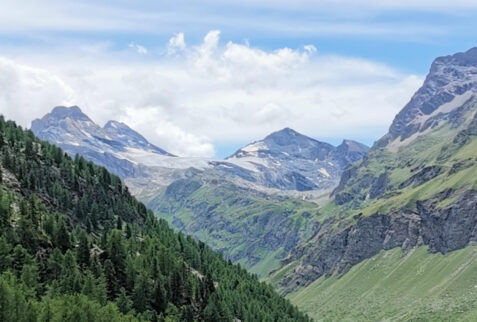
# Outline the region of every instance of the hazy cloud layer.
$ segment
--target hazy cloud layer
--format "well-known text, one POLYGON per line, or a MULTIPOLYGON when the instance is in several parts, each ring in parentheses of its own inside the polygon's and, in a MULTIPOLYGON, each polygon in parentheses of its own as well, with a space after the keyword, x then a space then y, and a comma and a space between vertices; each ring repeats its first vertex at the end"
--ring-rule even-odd
POLYGON ((256 140, 273 131, 288 126, 314 137, 360 138, 380 135, 422 82, 422 77, 407 74, 378 63, 350 57, 322 55, 312 43, 299 48, 281 48, 274 50, 263 50, 244 43, 221 41, 219 30, 212 30, 205 35, 200 44, 186 44, 184 33, 175 33, 156 53, 132 41, 125 49, 134 49, 136 59, 120 53, 113 56, 106 54, 108 44, 76 49, 75 54, 59 53, 58 57, 28 55, 17 58, 0 58, 0 112, 26 126, 35 118, 40 117, 57 104, 77 104, 95 121, 102 124, 110 119, 124 121, 156 144, 174 154, 200 156, 213 156, 215 144, 229 144, 256 140), (93 52, 88 59, 81 56, 84 52, 93 52))
POLYGON ((384 35, 398 37, 422 37, 439 34, 448 29, 447 24, 432 24, 422 19, 406 18, 404 14, 411 11, 422 13, 453 14, 458 17, 475 16, 477 2, 473 0, 418 0, 384 1, 362 0, 298 0, 294 1, 274 0, 245 1, 233 0, 229 1, 207 0, 202 1, 184 0, 171 2, 144 0, 132 2, 122 1, 112 1, 100 2, 96 1, 50 0, 46 1, 26 0, 22 1, 0 1, 0 34, 49 32, 53 31, 70 32, 144 32, 158 34, 171 33, 182 26, 182 30, 201 29, 217 26, 235 28, 252 31, 267 31, 278 35, 283 34, 303 36, 308 35, 384 35))

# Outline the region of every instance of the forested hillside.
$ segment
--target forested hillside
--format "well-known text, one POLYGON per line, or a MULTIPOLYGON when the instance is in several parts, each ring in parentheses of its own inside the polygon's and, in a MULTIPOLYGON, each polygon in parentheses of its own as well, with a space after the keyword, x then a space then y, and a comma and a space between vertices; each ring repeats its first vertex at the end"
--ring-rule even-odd
POLYGON ((29 131, 25 131, 14 123, 0 118, 0 181, 0 321, 133 321, 138 320, 161 321, 302 321, 310 320, 287 301, 276 294, 270 286, 260 282, 239 266, 225 260, 202 243, 172 231, 164 220, 158 220, 145 206, 134 199, 119 179, 104 169, 86 161, 81 157, 72 158, 64 154, 62 150, 48 143, 40 141, 29 131))

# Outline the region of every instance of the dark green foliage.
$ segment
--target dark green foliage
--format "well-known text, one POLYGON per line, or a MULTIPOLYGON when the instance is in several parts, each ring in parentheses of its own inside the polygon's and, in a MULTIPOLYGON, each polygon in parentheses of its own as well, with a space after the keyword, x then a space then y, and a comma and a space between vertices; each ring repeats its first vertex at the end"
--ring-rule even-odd
POLYGON ((170 229, 165 220, 159 220, 140 203, 135 200, 118 178, 80 157, 70 158, 55 146, 37 140, 30 132, 0 118, 0 168, 4 186, 0 186, 0 321, 131 321, 135 320, 168 321, 232 321, 236 319, 243 321, 308 321, 309 319, 273 291, 271 287, 260 282, 238 266, 226 261, 203 244, 170 229))

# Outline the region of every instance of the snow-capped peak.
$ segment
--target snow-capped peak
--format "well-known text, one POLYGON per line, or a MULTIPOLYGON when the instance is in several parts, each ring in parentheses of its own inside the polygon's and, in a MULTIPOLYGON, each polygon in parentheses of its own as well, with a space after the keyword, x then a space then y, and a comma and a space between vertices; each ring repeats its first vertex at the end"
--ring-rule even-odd
POLYGON ((165 156, 172 157, 173 155, 150 143, 141 135, 125 124, 115 121, 108 121, 102 129, 87 116, 77 106, 69 107, 60 106, 55 108, 49 113, 42 118, 33 121, 31 129, 39 138, 47 140, 60 146, 68 153, 72 155, 81 154, 86 156, 97 163, 107 166, 114 172, 122 176, 126 176, 133 170, 132 164, 141 164, 147 154, 152 158, 158 156, 165 156))

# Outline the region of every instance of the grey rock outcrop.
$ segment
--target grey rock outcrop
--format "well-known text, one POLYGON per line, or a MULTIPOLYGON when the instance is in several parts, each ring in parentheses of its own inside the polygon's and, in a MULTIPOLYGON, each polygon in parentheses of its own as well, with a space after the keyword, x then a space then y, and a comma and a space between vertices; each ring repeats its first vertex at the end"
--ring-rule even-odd
POLYGON ((388 132, 385 136, 375 143, 375 147, 381 147, 385 146, 397 138, 404 140, 410 137, 415 133, 427 129, 430 123, 421 122, 420 119, 426 120, 427 116, 431 115, 441 106, 450 102, 458 96, 463 94, 468 91, 477 92, 477 46, 463 53, 459 53, 449 56, 439 57, 432 63, 429 74, 427 76, 422 87, 417 91, 408 103, 395 118, 388 132))
POLYGON ((343 229, 336 230, 335 221, 329 221, 321 227, 317 235, 313 239, 312 247, 298 247, 293 256, 289 257, 285 263, 301 258, 300 266, 287 276, 280 284, 286 288, 285 293, 293 291, 296 287, 308 285, 321 276, 335 273, 342 274, 346 272, 354 265, 365 259, 369 258, 384 250, 401 247, 405 250, 422 245, 428 245, 431 252, 447 253, 477 242, 477 191, 473 190, 461 196, 449 207, 442 209, 436 207, 441 198, 418 202, 414 209, 402 210, 388 214, 376 214, 366 217, 355 218, 356 223, 343 229))
POLYGON ((332 188, 336 186, 343 171, 348 165, 360 160, 364 156, 368 149, 365 145, 351 140, 345 140, 337 147, 311 138, 301 134, 289 128, 286 128, 271 134, 262 140, 254 142, 240 149, 228 158, 227 161, 241 165, 252 165, 261 171, 259 176, 255 175, 255 180, 265 186, 285 190, 294 190, 303 191, 332 188))

